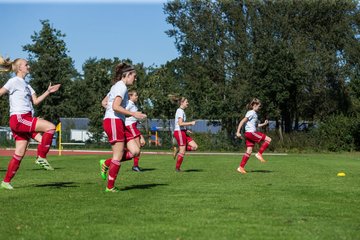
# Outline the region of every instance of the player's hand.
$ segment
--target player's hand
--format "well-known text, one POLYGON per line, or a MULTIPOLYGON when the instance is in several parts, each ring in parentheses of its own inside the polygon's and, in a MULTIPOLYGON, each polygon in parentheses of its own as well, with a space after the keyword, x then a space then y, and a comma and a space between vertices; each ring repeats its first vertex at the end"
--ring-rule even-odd
POLYGON ((265 120, 263 124, 264 124, 264 126, 268 124, 268 120, 265 120))
POLYGON ((47 90, 49 93, 53 93, 59 90, 59 89, 61 85, 62 84, 51 85, 51 81, 47 90))
POLYGON ((134 112, 133 117, 135 117, 137 119, 141 120, 146 118, 147 116, 147 115, 140 112, 134 112))
POLYGON ((243 138, 243 136, 241 135, 242 134, 237 132, 236 134, 236 138, 244 139, 243 138))
POLYGON ((143 135, 140 135, 140 146, 143 147, 146 143, 145 139, 144 139, 143 135))
POLYGON ((187 133, 192 134, 192 131, 191 130, 187 130, 187 133))

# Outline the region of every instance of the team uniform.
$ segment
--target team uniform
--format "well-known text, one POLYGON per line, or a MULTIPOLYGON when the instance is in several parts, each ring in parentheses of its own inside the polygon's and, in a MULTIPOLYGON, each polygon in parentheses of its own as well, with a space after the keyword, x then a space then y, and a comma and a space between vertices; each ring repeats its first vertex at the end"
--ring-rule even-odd
POLYGON ((245 128, 246 146, 248 147, 252 147, 257 143, 261 142, 261 141, 265 140, 266 136, 266 135, 261 132, 257 132, 258 116, 256 112, 257 111, 251 110, 247 112, 245 116, 248 120, 246 123, 245 128))
POLYGON ((187 130, 185 126, 179 126, 179 122, 178 124, 179 118, 182 118, 184 123, 185 121, 186 123, 186 116, 185 112, 182 108, 178 108, 175 115, 175 121, 174 136, 179 146, 185 146, 190 142, 194 140, 189 136, 186 134, 187 130))
POLYGON ((37 118, 33 117, 34 109, 32 103, 32 95, 36 93, 31 86, 23 79, 16 76, 16 77, 9 79, 3 87, 8 91, 9 95, 10 113, 10 117, 9 124, 12 131, 13 136, 16 141, 21 140, 28 140, 36 136, 35 128, 37 122, 37 118))
POLYGON ((103 127, 108 137, 109 143, 113 144, 117 142, 123 142, 126 140, 125 135, 125 115, 118 113, 113 110, 112 105, 116 97, 121 97, 122 99, 121 106, 125 109, 128 101, 128 91, 126 86, 123 81, 119 81, 112 86, 110 91, 108 95, 108 103, 106 109, 105 115, 103 121, 103 127))
MULTIPOLYGON (((125 122, 126 129, 125 133, 126 135, 126 140, 129 141, 138 137, 140 137, 141 133, 138 129, 137 127, 138 121, 135 117, 131 116, 130 117, 126 117, 125 122)), ((133 101, 129 100, 127 105, 125 109, 131 112, 137 112, 138 110, 137 106, 136 105, 133 101)))

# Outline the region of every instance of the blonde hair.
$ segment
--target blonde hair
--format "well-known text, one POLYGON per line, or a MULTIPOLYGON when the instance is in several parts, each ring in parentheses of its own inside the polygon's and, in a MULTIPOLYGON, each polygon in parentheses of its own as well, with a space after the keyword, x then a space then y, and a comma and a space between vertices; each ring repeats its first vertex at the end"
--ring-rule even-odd
POLYGON ((258 105, 262 103, 261 102, 259 99, 255 98, 253 98, 251 102, 247 105, 247 109, 250 110, 252 110, 254 105, 258 105))
POLYGON ((1 55, 0 58, 0 72, 13 72, 17 73, 19 69, 20 61, 22 60, 26 61, 25 59, 19 58, 16 59, 12 61, 8 58, 4 59, 1 55))

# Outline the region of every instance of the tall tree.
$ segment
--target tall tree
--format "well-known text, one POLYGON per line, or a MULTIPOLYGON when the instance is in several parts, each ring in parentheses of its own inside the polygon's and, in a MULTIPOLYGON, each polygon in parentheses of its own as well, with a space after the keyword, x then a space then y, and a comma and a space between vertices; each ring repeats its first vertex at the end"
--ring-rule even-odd
POLYGON ((23 49, 29 53, 29 61, 31 68, 31 84, 36 92, 41 95, 46 90, 51 82, 52 84, 59 83, 62 85, 59 91, 49 97, 35 109, 38 116, 44 117, 52 121, 56 121, 60 117, 72 116, 72 110, 71 105, 67 103, 71 97, 70 92, 72 85, 72 80, 76 78, 78 74, 73 65, 73 61, 67 54, 68 51, 64 40, 65 34, 51 26, 49 20, 41 20, 42 28, 39 32, 35 32, 31 37, 33 43, 25 45, 23 49))

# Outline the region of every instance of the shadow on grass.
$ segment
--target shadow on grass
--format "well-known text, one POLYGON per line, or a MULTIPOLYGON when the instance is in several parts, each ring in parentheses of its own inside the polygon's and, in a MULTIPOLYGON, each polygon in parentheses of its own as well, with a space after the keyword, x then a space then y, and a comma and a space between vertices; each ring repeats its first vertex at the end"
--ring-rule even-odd
POLYGON ((141 168, 141 171, 144 172, 149 171, 153 171, 157 169, 155 168, 141 168))
POLYGON ((182 170, 182 172, 203 172, 203 170, 201 169, 189 169, 185 170, 182 170))
POLYGON ((42 187, 59 188, 67 188, 80 187, 77 185, 73 185, 76 183, 74 182, 52 182, 54 183, 42 184, 37 184, 32 186, 37 187, 42 187))
POLYGON ((139 185, 133 185, 125 187, 120 189, 122 191, 132 190, 135 189, 148 189, 159 186, 166 186, 169 184, 141 184, 139 185))
POLYGON ((266 170, 251 170, 247 172, 254 173, 271 173, 274 171, 266 170))

